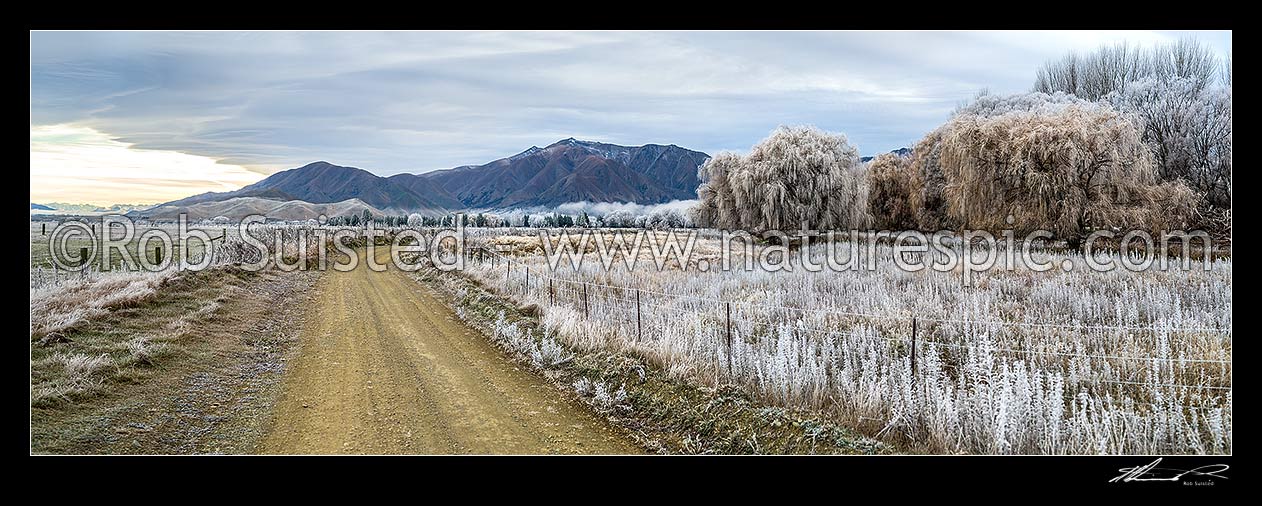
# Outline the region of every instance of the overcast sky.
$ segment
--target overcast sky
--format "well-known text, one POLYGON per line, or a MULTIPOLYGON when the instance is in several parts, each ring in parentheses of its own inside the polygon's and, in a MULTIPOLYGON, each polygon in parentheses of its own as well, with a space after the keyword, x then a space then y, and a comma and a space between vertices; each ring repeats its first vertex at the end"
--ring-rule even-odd
POLYGON ((1001 94, 1028 91, 1038 66, 1046 59, 1119 41, 1145 45, 1192 35, 1226 55, 1232 43, 1228 32, 249 32, 35 32, 31 34, 31 189, 33 202, 154 203, 206 191, 232 190, 279 170, 319 160, 362 168, 384 175, 482 163, 569 137, 629 145, 674 144, 711 153, 746 150, 780 124, 808 124, 846 134, 864 155, 907 146, 944 121, 955 106, 983 87, 1001 94))

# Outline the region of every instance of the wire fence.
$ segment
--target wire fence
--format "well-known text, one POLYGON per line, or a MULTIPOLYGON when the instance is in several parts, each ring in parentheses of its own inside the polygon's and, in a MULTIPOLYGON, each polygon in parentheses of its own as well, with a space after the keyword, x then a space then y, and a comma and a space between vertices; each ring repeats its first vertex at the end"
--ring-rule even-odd
POLYGON ((941 318, 912 315, 870 313, 826 308, 801 308, 744 301, 732 301, 685 294, 673 294, 646 288, 573 279, 546 273, 523 262, 486 247, 475 246, 465 250, 466 259, 503 270, 510 295, 525 296, 556 306, 566 305, 589 319, 600 316, 634 327, 633 342, 652 338, 651 327, 665 328, 673 323, 667 317, 685 317, 713 325, 712 333, 726 341, 729 362, 733 335, 751 335, 761 328, 764 333, 784 330, 795 333, 835 338, 862 336, 892 343, 908 355, 915 371, 917 349, 929 347, 1003 354, 1025 358, 1033 363, 1051 360, 1090 360, 1106 362, 1120 374, 1130 371, 1136 374, 1156 369, 1172 375, 1193 376, 1214 381, 1200 384, 1173 383, 1169 381, 1142 381, 1137 378, 1095 379, 1099 383, 1135 387, 1230 392, 1230 358, 1197 358, 1025 348, 1005 346, 992 342, 950 342, 946 340, 951 334, 940 327, 948 325, 981 327, 993 329, 1050 329, 1105 333, 1135 333, 1198 334, 1230 338, 1231 328, 1177 327, 1162 324, 1146 325, 1093 325, 941 318), (775 318, 773 312, 815 314, 832 323, 842 324, 831 320, 850 320, 850 329, 806 326, 801 319, 775 318), (892 334, 905 337, 874 336, 860 328, 860 324, 883 326, 881 334, 892 334), (941 328, 929 330, 922 324, 933 324, 941 328))

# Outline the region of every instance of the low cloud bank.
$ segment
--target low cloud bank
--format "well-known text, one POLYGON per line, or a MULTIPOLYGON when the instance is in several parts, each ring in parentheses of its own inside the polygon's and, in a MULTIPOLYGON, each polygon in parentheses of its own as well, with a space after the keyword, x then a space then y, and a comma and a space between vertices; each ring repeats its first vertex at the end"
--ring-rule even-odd
POLYGON ((634 203, 600 202, 593 202, 583 201, 566 203, 558 205, 553 211, 564 214, 578 214, 583 211, 592 216, 604 216, 617 211, 622 211, 637 216, 652 214, 657 211, 675 211, 686 214, 689 209, 697 204, 697 200, 692 199, 688 200, 675 200, 667 203, 646 205, 634 203))
POLYGON ((584 213, 589 219, 587 225, 594 226, 665 228, 689 226, 688 211, 699 202, 694 200, 679 200, 658 204, 649 204, 582 201, 565 203, 552 207, 536 207, 489 211, 512 225, 530 224, 534 226, 565 226, 566 223, 553 224, 551 220, 556 220, 558 215, 576 219, 584 213))

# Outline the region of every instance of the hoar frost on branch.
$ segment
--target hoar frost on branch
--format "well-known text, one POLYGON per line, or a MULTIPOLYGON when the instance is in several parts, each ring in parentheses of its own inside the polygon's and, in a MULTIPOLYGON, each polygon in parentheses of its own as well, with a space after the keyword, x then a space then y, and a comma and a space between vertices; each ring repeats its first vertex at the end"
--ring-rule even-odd
POLYGON ((883 229, 898 230, 914 229, 918 227, 917 215, 913 203, 918 193, 911 189, 922 184, 919 180, 919 174, 911 170, 912 157, 886 153, 875 157, 868 165, 868 183, 869 187, 868 200, 869 208, 876 222, 875 226, 883 229))
POLYGON ((1144 138, 1148 141, 1159 164, 1161 178, 1168 180, 1181 179, 1204 195, 1210 205, 1229 208, 1231 204, 1232 95, 1230 87, 1214 86, 1205 87, 1190 79, 1159 80, 1151 77, 1131 83, 1122 89, 1112 93, 1106 97, 1117 108, 1134 116, 1143 129, 1144 138))
MULTIPOLYGON (((1102 46, 1093 53, 1082 55, 1071 53, 1057 60, 1047 62, 1038 71, 1033 91, 1048 93, 1063 92, 1091 101, 1102 100, 1109 94, 1127 87, 1131 83, 1147 78, 1154 78, 1161 81, 1181 79, 1191 82, 1197 91, 1211 85, 1222 69, 1228 69, 1209 47, 1193 39, 1184 39, 1172 43, 1145 48, 1131 46, 1124 43, 1112 46, 1102 46)), ((1225 82, 1230 78, 1225 70, 1222 75, 1225 82)))
POLYGON ((698 171, 702 183, 698 190, 699 203, 692 211, 694 224, 724 229, 767 230, 792 230, 804 225, 816 229, 864 228, 872 221, 867 211, 867 185, 857 151, 843 135, 828 133, 813 127, 780 127, 744 156, 723 152, 704 163, 698 171))
POLYGON ((1061 92, 1044 93, 1038 92, 1024 94, 1000 95, 985 93, 980 93, 970 102, 958 108, 956 114, 967 114, 985 117, 991 117, 1016 112, 1056 113, 1074 105, 1085 106, 1092 102, 1061 92))
POLYGON ((1072 94, 1087 100, 1107 102, 1123 113, 1134 116, 1154 154, 1163 180, 1182 180, 1203 197, 1200 203, 1202 214, 1226 214, 1228 223, 1231 203, 1231 58, 1221 58, 1209 47, 1191 38, 1146 48, 1133 48, 1126 45, 1105 46, 1088 55, 1070 54, 1058 60, 1048 62, 1040 69, 1033 90, 1048 93, 1060 92, 1072 94))

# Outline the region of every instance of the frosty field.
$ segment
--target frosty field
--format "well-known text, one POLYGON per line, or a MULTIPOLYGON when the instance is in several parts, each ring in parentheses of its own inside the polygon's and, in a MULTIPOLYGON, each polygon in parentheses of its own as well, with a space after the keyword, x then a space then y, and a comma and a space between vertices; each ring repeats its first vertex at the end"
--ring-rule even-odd
MULTIPOLYGON (((669 265, 660 271, 645 257, 628 269, 618 257, 606 271, 590 243, 577 270, 564 262, 552 273, 536 231, 478 230, 470 245, 492 251, 469 256, 464 273, 518 302, 539 304, 544 324, 567 344, 585 349, 619 349, 647 356, 674 375, 704 384, 735 383, 770 404, 819 410, 847 424, 924 452, 1055 454, 1231 453, 1231 259, 1214 259, 1206 271, 1198 261, 1192 269, 1096 272, 1086 268, 1083 256, 1040 251, 1040 258, 1074 263, 1074 269, 1037 272, 1023 268, 985 272, 965 287, 958 272, 906 272, 895 267, 890 246, 877 245, 876 270, 839 272, 702 271, 696 264, 718 258, 719 240, 700 238, 685 269, 669 265)), ((815 244, 811 255, 822 259, 826 245, 815 244)), ((597 236, 611 242, 614 231, 597 236)))

